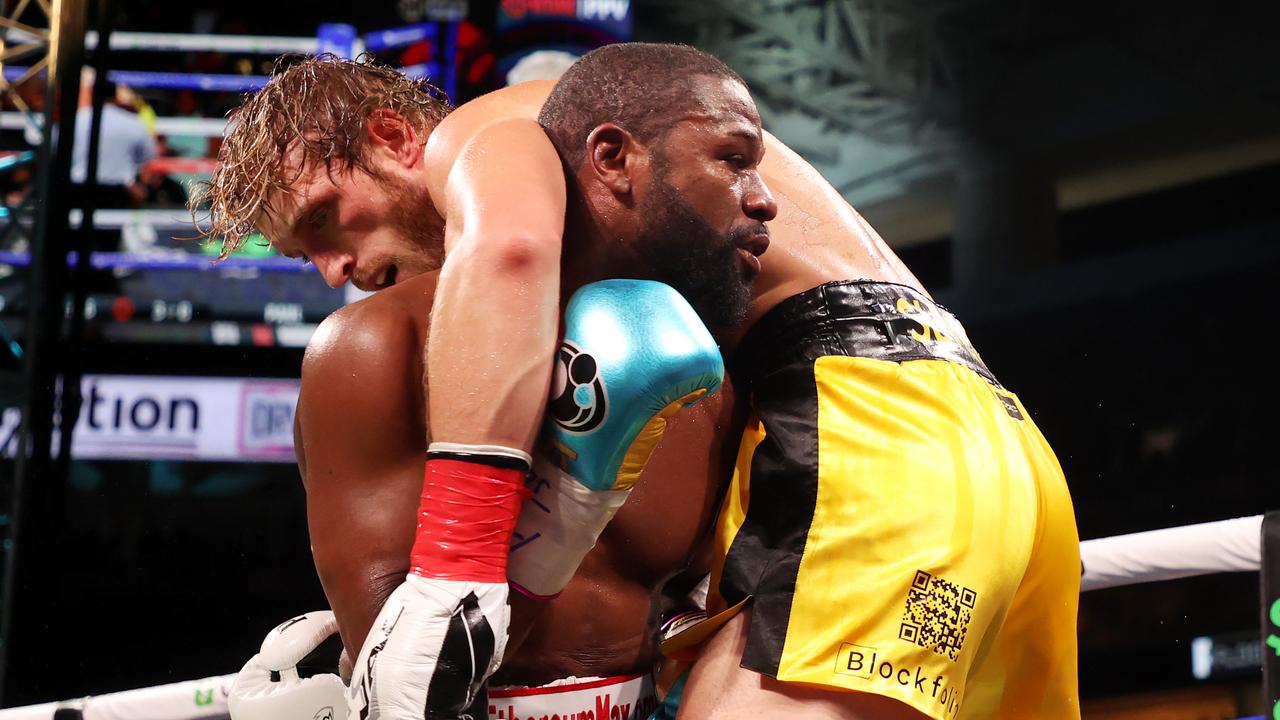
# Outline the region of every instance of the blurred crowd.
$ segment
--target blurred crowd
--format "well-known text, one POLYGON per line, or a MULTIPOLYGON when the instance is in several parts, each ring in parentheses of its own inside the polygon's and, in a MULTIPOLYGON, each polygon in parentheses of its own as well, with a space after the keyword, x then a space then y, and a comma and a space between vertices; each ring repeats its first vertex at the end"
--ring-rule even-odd
MULTIPOLYGON (((93 198, 98 208, 174 208, 184 206, 192 183, 208 177, 222 141, 216 134, 186 131, 168 119, 221 119, 241 103, 242 93, 184 89, 140 88, 114 84, 108 81, 97 180, 100 189, 93 198), (145 128, 147 138, 140 137, 139 128, 145 128)), ((361 33, 424 21, 434 12, 440 17, 464 17, 457 27, 456 55, 452 59, 455 82, 453 102, 459 104, 524 76, 535 77, 551 59, 560 65, 574 57, 561 51, 536 49, 560 37, 589 48, 607 41, 607 36, 592 28, 561 24, 503 30, 496 26, 496 5, 455 0, 422 0, 412 8, 402 2, 373 8, 332 5, 323 9, 324 22, 353 24, 361 33)), ((202 0, 181 4, 146 3, 141 0, 117 0, 114 4, 116 30, 213 35, 273 35, 303 38, 317 34, 317 16, 241 0, 224 0, 213 7, 201 7, 202 0)), ((7 120, 0 128, 0 195, 6 210, 18 206, 31 183, 31 163, 5 165, 1 160, 34 148, 41 138, 38 129, 18 122, 22 112, 38 118, 50 100, 43 72, 0 93, 0 108, 7 120)), ((105 66, 118 70, 252 76, 269 76, 277 59, 267 55, 212 51, 115 51, 105 58, 105 66)), ((426 40, 380 52, 372 59, 399 68, 440 61, 439 47, 426 40)), ((77 120, 77 144, 87 144, 91 98, 84 84, 77 120)), ((87 149, 77 149, 72 182, 83 182, 86 173, 87 149)), ((23 17, 29 25, 40 27, 48 20, 23 17)))
MULTIPOLYGON (((101 121, 95 206, 107 208, 156 208, 185 206, 189 183, 206 174, 216 156, 222 138, 199 133, 163 132, 157 125, 157 118, 217 118, 238 101, 238 96, 189 90, 137 89, 107 81, 101 121), (174 160, 198 161, 178 164, 174 160)), ((34 150, 41 137, 42 114, 49 100, 44 74, 34 76, 3 94, 0 109, 7 118, 20 119, 21 112, 29 115, 23 123, 7 122, 0 134, 0 156, 16 156, 26 150, 34 150)), ((71 178, 74 184, 84 183, 87 176, 89 132, 92 120, 93 72, 82 74, 75 129, 71 178)), ((13 164, 0 173, 0 187, 5 205, 13 209, 22 201, 33 177, 32 164, 13 164)))

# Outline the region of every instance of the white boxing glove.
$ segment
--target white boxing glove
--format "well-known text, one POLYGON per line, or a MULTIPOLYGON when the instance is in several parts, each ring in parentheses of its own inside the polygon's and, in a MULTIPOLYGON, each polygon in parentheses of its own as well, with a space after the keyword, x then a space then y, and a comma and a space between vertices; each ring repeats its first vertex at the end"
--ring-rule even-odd
POLYGON ((228 699, 228 708, 232 720, 343 720, 347 719, 346 686, 337 674, 325 673, 304 677, 300 676, 298 664, 338 630, 333 612, 327 610, 308 613, 291 619, 274 628, 265 638, 258 653, 251 658, 237 675, 228 699))
POLYGON ((423 578, 411 573, 384 603, 356 660, 348 697, 349 717, 373 720, 442 720, 446 719, 483 720, 488 717, 485 681, 498 667, 504 652, 510 615, 505 584, 497 585, 423 578))

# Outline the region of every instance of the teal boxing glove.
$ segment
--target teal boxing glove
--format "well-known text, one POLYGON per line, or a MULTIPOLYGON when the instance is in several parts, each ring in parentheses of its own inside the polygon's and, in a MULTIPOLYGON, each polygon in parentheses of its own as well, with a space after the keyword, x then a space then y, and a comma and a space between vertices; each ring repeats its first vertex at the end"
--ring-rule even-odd
POLYGON ((564 317, 565 337, 558 351, 546 419, 528 486, 533 494, 524 504, 515 532, 507 570, 510 583, 525 594, 540 598, 554 597, 567 584, 605 526, 625 501, 665 429, 667 418, 719 389, 724 375, 723 359, 713 338, 686 300, 671 287, 654 281, 608 280, 584 286, 570 300, 564 317))

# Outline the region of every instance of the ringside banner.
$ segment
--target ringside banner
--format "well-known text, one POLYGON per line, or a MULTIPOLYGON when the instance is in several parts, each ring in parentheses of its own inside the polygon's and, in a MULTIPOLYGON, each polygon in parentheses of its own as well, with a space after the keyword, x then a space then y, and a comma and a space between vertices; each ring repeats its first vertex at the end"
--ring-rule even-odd
MULTIPOLYGON (((298 394, 297 379, 266 380, 260 379, 156 376, 87 375, 82 378, 83 404, 72 442, 72 458, 79 459, 242 461, 249 462, 293 462, 293 417, 298 394)), ((0 418, 0 439, 5 457, 15 456, 21 415, 17 408, 6 408, 0 418)))

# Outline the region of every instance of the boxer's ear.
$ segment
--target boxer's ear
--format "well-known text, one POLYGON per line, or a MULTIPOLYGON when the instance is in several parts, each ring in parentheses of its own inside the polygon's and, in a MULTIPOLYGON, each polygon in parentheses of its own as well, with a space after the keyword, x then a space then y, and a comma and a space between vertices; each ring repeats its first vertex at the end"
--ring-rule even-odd
POLYGON ((366 128, 371 149, 376 152, 381 151, 389 154, 395 162, 411 167, 422 160, 422 143, 418 132, 403 116, 393 110, 381 108, 371 112, 366 122, 366 128))
POLYGON ((634 136, 626 130, 612 123, 604 123, 593 129, 586 139, 586 162, 594 176, 605 186, 618 195, 625 195, 631 192, 636 171, 645 161, 647 156, 634 136))

